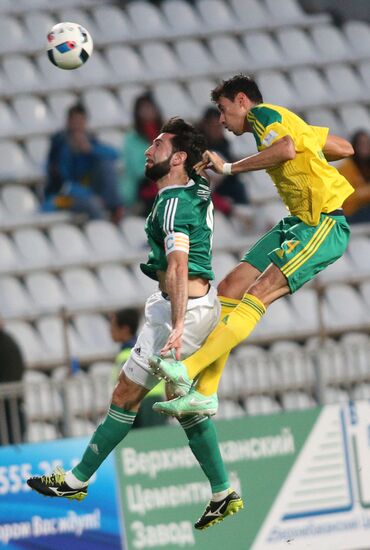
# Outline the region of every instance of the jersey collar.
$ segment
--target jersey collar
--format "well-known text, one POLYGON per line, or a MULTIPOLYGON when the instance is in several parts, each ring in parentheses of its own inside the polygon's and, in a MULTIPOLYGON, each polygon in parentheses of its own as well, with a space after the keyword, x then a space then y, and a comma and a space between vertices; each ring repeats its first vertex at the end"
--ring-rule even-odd
POLYGON ((163 188, 158 191, 158 195, 159 195, 165 191, 172 189, 181 188, 188 188, 194 185, 195 185, 195 183, 193 179, 189 179, 188 183, 185 185, 175 185, 167 186, 163 188))

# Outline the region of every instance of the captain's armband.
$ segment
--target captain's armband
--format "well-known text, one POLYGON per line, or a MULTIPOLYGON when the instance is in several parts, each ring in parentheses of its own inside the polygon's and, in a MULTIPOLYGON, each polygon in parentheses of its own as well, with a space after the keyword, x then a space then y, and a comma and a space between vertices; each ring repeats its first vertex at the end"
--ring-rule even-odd
POLYGON ((167 255, 175 251, 181 251, 189 254, 189 236, 186 234, 178 232, 170 232, 165 238, 164 242, 166 255, 167 255))

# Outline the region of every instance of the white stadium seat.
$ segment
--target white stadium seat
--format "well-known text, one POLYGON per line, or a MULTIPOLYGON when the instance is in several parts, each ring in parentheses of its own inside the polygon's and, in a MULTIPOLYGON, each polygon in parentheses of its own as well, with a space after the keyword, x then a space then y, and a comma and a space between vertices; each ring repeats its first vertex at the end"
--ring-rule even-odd
MULTIPOLYGON (((133 112, 135 102, 137 97, 144 94, 147 91, 144 85, 140 84, 126 84, 119 87, 117 93, 119 99, 124 109, 128 114, 133 112)), ((123 144, 123 138, 122 141, 123 144)))
POLYGON ((37 91, 43 89, 42 77, 34 63, 28 58, 19 54, 14 54, 5 57, 2 63, 2 68, 6 78, 9 93, 21 93, 37 91), (23 78, 19 78, 21 74, 23 78))
POLYGON ((325 75, 332 89, 332 97, 334 101, 342 102, 345 101, 352 102, 358 100, 356 99, 363 100, 368 96, 368 91, 366 90, 364 85, 357 73, 349 66, 342 64, 335 65, 325 68, 325 75))
POLYGON ((161 4, 161 8, 171 30, 171 35, 174 36, 199 35, 206 32, 207 30, 201 23, 197 14, 191 4, 184 0, 164 0, 161 4))
POLYGON ((47 133, 55 130, 55 121, 45 102, 38 98, 31 96, 21 96, 15 98, 13 101, 13 107, 18 117, 19 123, 19 130, 22 135, 27 135, 39 133, 47 133))
POLYGON ((271 18, 264 4, 257 0, 230 0, 230 4, 235 14, 237 19, 244 29, 262 29, 271 26, 271 18))
POLYGON ((61 264, 65 264, 86 261, 93 257, 92 251, 84 234, 77 227, 70 224, 58 224, 51 227, 49 231, 49 237, 58 254, 58 258, 61 264))
POLYGON ((338 108, 338 112, 340 116, 344 126, 349 136, 358 130, 370 127, 370 114, 368 108, 363 105, 358 104, 349 104, 338 108))
POLYGON ((197 108, 198 116, 201 117, 205 109, 211 105, 210 92, 215 86, 215 81, 205 78, 199 78, 191 80, 187 83, 187 87, 192 98, 197 108))
POLYGON ((179 61, 170 46, 160 41, 148 41, 141 45, 139 48, 140 53, 145 63, 150 69, 149 73, 151 78, 155 80, 162 79, 173 79, 177 77, 179 73, 179 61), (153 63, 153 59, 155 59, 156 63, 153 63))
POLYGON ((74 357, 77 357, 86 350, 81 338, 72 324, 68 323, 66 327, 66 335, 63 326, 63 322, 60 317, 48 316, 42 316, 36 323, 37 328, 44 346, 47 350, 47 354, 48 358, 59 361, 70 361, 69 353, 74 357), (65 336, 68 340, 68 349, 65 348, 65 336))
POLYGON ((232 270, 234 269, 237 264, 236 258, 231 254, 227 252, 216 252, 213 254, 212 267, 215 275, 215 279, 214 284, 218 285, 223 278, 232 270))
POLYGON ((0 277, 0 311, 4 317, 14 317, 32 314, 34 309, 34 305, 26 289, 17 278, 10 276, 0 277))
POLYGON ((351 260, 352 264, 352 275, 366 276, 370 276, 370 239, 365 236, 354 236, 349 240, 348 251, 348 255, 351 260))
POLYGON ((346 37, 357 57, 362 58, 360 57, 368 58, 370 54, 370 26, 368 22, 365 21, 349 20, 348 21, 344 21, 343 28, 344 33, 346 37))
POLYGON ((138 1, 127 3, 127 11, 132 23, 132 31, 137 40, 155 38, 162 38, 166 36, 170 33, 170 29, 160 10, 153 4, 144 0, 136 0, 138 1))
POLYGON ((25 40, 26 33, 24 28, 20 21, 10 15, 2 15, 0 22, 0 53, 3 54, 11 52, 15 52, 20 51, 27 49, 27 43, 25 40))
POLYGON ((116 78, 114 71, 107 62, 104 56, 97 51, 95 51, 87 63, 80 67, 75 78, 75 82, 79 89, 84 90, 91 86, 107 86, 115 82, 116 78))
POLYGON ((298 102, 290 83, 284 75, 276 71, 267 71, 265 72, 261 72, 258 77, 258 82, 265 102, 270 103, 274 103, 278 105, 283 105, 289 108, 293 108, 298 102))
POLYGON ((146 298, 145 292, 143 287, 139 285, 135 277, 129 269, 116 264, 105 264, 97 269, 97 275, 107 295, 112 302, 126 306, 132 306, 141 305, 146 298))
MULTIPOLYGON (((13 181, 29 181, 37 178, 38 172, 29 160, 20 145, 12 141, 4 140, 0 142, 0 180, 13 181)), ((18 211, 22 211, 20 207, 18 211)))
POLYGON ((91 89, 83 93, 83 102, 87 109, 89 114, 89 123, 91 128, 95 128, 127 125, 129 119, 121 105, 113 93, 105 89, 91 89))
POLYGON ((23 259, 25 266, 36 268, 49 268, 56 264, 56 254, 54 248, 43 232, 35 228, 22 228, 14 231, 13 236, 14 241, 20 254, 23 259))
POLYGON ((320 126, 329 127, 331 133, 338 135, 345 135, 345 130, 340 120, 334 113, 331 109, 325 108, 311 108, 305 112, 304 119, 310 124, 320 126))
POLYGON ((273 397, 266 395, 259 395, 257 396, 250 396, 244 401, 244 405, 248 414, 250 415, 269 414, 275 413, 281 411, 281 407, 278 403, 273 397))
MULTIPOLYGON (((276 36, 285 60, 290 64, 294 64, 301 67, 303 65, 317 62, 318 58, 318 53, 309 35, 301 29, 297 28, 290 28, 278 31, 276 36)), ((281 5, 285 5, 282 1, 278 8, 280 10, 281 5)))
POLYGON ((0 272, 14 271, 18 268, 22 268, 22 261, 18 254, 13 242, 6 234, 0 232, 0 248, 1 252, 0 257, 0 272))
POLYGON ((363 302, 363 298, 354 288, 344 284, 334 284, 325 289, 323 305, 323 318, 326 326, 330 329, 339 329, 359 327, 367 325, 369 321, 369 316, 368 309, 363 302))
POLYGON ((54 312, 65 307, 66 301, 65 293, 60 281, 55 275, 47 272, 40 272, 36 273, 31 273, 25 277, 25 285, 39 312, 54 312))
MULTIPOLYGON (((36 63, 40 73, 42 76, 42 83, 43 89, 49 93, 50 91, 73 90, 76 86, 76 78, 75 71, 62 70, 53 65, 45 54, 45 51, 36 56, 36 63)), ((63 109, 63 105, 61 105, 61 109, 63 109)))
POLYGON ((253 65, 256 69, 265 69, 278 68, 285 65, 283 54, 277 41, 269 34, 265 32, 248 32, 243 35, 243 42, 250 57, 253 65))
POLYGON ((320 58, 322 62, 328 62, 350 60, 353 58, 353 54, 344 34, 332 24, 314 26, 311 30, 311 34, 314 42, 319 52, 320 58))
POLYGON ((37 363, 43 364, 42 363, 47 362, 48 356, 47 351, 37 331, 32 326, 32 325, 23 321, 7 321, 7 330, 15 339, 19 345, 25 358, 26 366, 29 367, 37 363))
POLYGON ((238 71, 247 71, 249 66, 251 65, 251 61, 248 56, 248 52, 244 49, 242 44, 235 38, 231 36, 217 36, 209 39, 208 44, 211 52, 216 61, 220 72, 225 71, 229 72, 238 71))
POLYGON ((100 40, 99 41, 104 43, 117 42, 121 42, 132 37, 130 24, 124 11, 117 6, 108 4, 106 5, 98 5, 92 9, 92 12, 97 29, 99 33, 100 40))
POLYGON ((99 352, 100 353, 114 353, 117 347, 110 336, 109 325, 108 321, 101 315, 91 313, 93 314, 80 314, 75 316, 74 321, 75 326, 78 333, 85 345, 89 349, 91 354, 99 352))
MULTIPOLYGON (((58 130, 65 126, 67 116, 67 112, 69 108, 73 105, 77 103, 77 96, 75 93, 68 91, 60 91, 48 94, 48 102, 51 111, 56 122, 55 130, 58 130)), ((58 72, 62 72, 59 68, 58 72)))
POLYGON ((165 118, 169 118, 175 116, 180 116, 186 119, 194 120, 196 113, 196 108, 190 96, 181 85, 175 82, 164 82, 162 83, 154 84, 152 89, 154 97, 162 112, 165 118))
MULTIPOLYGON (((13 216, 28 215, 36 213, 39 207, 38 201, 34 193, 26 187, 19 185, 8 185, 3 188, 1 194, 2 201, 8 212, 13 216)), ((11 155, 9 155, 8 162, 11 160, 11 155)), ((0 145, 0 158, 1 156, 1 143, 0 145)))
POLYGON ((69 308, 77 310, 83 308, 91 308, 91 309, 109 305, 107 297, 102 286, 92 272, 82 268, 73 268, 64 270, 61 274, 61 278, 68 294, 68 300, 67 304, 69 308))
POLYGON ((282 396, 282 403, 284 410, 297 410, 310 408, 316 406, 315 400, 308 394, 304 392, 284 392, 282 396))
POLYGON ((203 20, 203 24, 207 26, 211 30, 216 30, 224 32, 234 30, 237 26, 237 20, 227 3, 222 0, 197 0, 195 4, 201 15, 203 20))
POLYGON ((124 240, 122 235, 114 224, 104 220, 91 220, 85 226, 84 230, 90 246, 96 256, 100 259, 123 259, 127 253, 128 246, 124 240))
MULTIPOLYGON (((207 49, 200 40, 193 39, 187 38, 189 39, 177 40, 174 44, 174 48, 181 63, 185 74, 197 75, 202 76, 217 71, 217 65, 207 49), (193 63, 195 59, 197 63, 193 63)), ((196 85, 199 79, 194 79, 188 83, 196 85)), ((209 88, 208 95, 208 102, 209 100, 209 96, 211 88, 209 88)))
POLYGON ((28 13, 23 14, 23 21, 29 35, 29 39, 32 44, 33 51, 38 50, 44 50, 46 42, 46 37, 51 28, 55 25, 56 22, 54 17, 50 14, 43 11, 35 11, 28 13))
MULTIPOLYGON (((15 115, 14 110, 9 107, 4 101, 0 101, 0 117, 1 121, 0 130, 0 137, 2 138, 12 136, 16 136, 19 132, 17 117, 15 115)), ((8 167, 7 172, 10 171, 8 167)), ((14 168, 11 169, 14 170, 14 168)))
POLYGON ((303 108, 320 105, 330 104, 331 91, 327 82, 316 68, 305 67, 293 69, 289 72, 293 85, 294 85, 301 104, 303 108))
POLYGON ((116 45, 106 48, 106 57, 113 70, 118 83, 132 82, 136 84, 148 80, 147 74, 148 70, 141 57, 133 48, 129 46, 116 45))

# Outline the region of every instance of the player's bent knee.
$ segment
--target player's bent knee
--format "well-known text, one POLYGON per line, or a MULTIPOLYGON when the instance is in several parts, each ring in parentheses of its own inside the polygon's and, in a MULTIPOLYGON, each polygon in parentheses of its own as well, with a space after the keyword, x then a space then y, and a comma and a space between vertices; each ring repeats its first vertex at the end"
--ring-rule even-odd
POLYGON ((140 404, 142 399, 145 394, 145 389, 128 379, 128 377, 123 373, 121 373, 112 394, 112 404, 129 411, 134 411, 138 410, 140 404))

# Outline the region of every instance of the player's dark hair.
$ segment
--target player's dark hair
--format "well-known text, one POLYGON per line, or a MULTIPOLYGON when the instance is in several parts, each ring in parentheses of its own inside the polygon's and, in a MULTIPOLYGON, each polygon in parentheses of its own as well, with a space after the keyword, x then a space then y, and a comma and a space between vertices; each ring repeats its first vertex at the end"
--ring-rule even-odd
POLYGON ((173 152, 182 151, 187 152, 187 158, 185 162, 185 169, 189 177, 194 167, 194 165, 202 159, 202 155, 206 149, 206 142, 205 138, 195 127, 178 117, 173 117, 164 124, 161 129, 161 133, 167 133, 174 134, 172 140, 173 152))
POLYGON ((124 308, 114 312, 116 323, 120 328, 124 326, 129 326, 132 335, 135 335, 138 329, 139 322, 140 316, 138 310, 131 308, 124 308))
POLYGON ((263 98, 259 88, 255 80, 250 76, 240 73, 227 80, 224 80, 211 91, 211 98, 213 102, 217 103, 220 97, 224 97, 233 102, 238 93, 242 92, 254 103, 258 104, 263 102, 263 98))
POLYGON ((69 118, 74 114, 81 114, 85 116, 87 116, 87 111, 85 107, 82 103, 75 103, 77 104, 73 104, 68 110, 68 118, 69 118))

